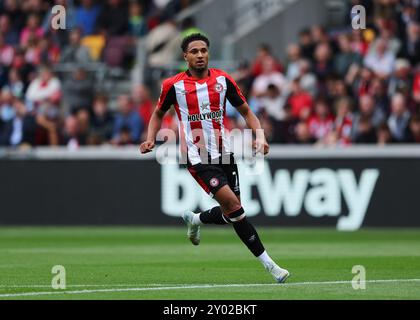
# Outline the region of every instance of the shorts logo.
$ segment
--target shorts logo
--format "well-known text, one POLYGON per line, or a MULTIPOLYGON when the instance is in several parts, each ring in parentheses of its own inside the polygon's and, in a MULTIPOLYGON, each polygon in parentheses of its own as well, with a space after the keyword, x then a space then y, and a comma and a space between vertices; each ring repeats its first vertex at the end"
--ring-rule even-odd
POLYGON ((212 178, 210 181, 210 185, 213 187, 217 187, 219 184, 219 180, 216 178, 212 178))
POLYGON ((215 91, 219 93, 223 91, 223 85, 219 83, 218 83, 216 84, 215 85, 215 91))

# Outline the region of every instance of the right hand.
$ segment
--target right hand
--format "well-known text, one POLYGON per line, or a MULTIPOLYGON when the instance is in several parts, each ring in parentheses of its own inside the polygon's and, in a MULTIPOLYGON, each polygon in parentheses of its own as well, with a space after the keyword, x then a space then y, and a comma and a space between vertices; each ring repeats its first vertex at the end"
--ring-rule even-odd
POLYGON ((154 141, 149 140, 144 142, 140 145, 140 150, 142 154, 148 153, 152 151, 155 145, 154 141))

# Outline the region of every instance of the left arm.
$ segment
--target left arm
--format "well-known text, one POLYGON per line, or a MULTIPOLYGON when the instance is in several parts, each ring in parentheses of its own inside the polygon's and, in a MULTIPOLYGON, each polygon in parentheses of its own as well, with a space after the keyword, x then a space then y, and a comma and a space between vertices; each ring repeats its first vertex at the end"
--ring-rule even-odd
POLYGON ((266 140, 263 129, 261 127, 260 121, 252 111, 246 102, 237 108, 238 111, 244 119, 247 125, 252 131, 256 138, 254 142, 254 147, 256 150, 256 152, 260 152, 266 155, 269 151, 269 146, 266 140))
POLYGON ((246 122, 247 126, 252 130, 253 134, 256 138, 253 143, 253 147, 255 148, 257 153, 267 154, 269 150, 269 146, 265 138, 264 132, 261 126, 260 122, 254 113, 253 113, 248 104, 240 89, 234 80, 227 74, 225 74, 227 87, 226 96, 229 101, 238 111, 242 116, 246 122))

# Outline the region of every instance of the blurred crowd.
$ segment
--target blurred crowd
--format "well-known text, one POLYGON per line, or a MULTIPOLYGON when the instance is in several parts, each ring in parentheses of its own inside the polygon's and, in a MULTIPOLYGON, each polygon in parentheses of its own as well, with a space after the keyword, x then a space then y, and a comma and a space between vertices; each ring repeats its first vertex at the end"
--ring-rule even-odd
MULTIPOLYGON (((235 75, 247 97, 252 109, 258 113, 269 141, 279 143, 316 144, 328 146, 345 146, 356 143, 380 144, 397 143, 420 143, 420 23, 420 1, 379 0, 367 1, 354 0, 348 2, 350 14, 352 6, 360 4, 367 9, 367 30, 352 30, 351 25, 352 16, 348 17, 347 28, 339 30, 328 30, 321 26, 311 26, 298 33, 296 43, 291 43, 287 49, 287 61, 279 61, 271 51, 269 44, 261 45, 253 62, 249 63, 244 62, 235 75)), ((234 126, 244 126, 241 120, 232 111, 231 118, 234 126)))
POLYGON ((81 145, 110 143, 120 145, 138 142, 150 115, 152 104, 147 88, 141 85, 116 99, 117 111, 110 108, 110 96, 106 93, 95 91, 95 79, 89 71, 92 62, 101 62, 110 67, 118 67, 128 72, 134 66, 138 39, 152 35, 179 12, 199 0, 17 0, 2 0, 0 4, 0 146, 25 146, 66 145, 70 147, 77 147, 81 145), (52 9, 55 4, 65 7, 65 29, 54 29, 51 22, 53 18, 52 9), (70 64, 72 72, 67 72, 64 76, 55 72, 56 66, 70 64))
MULTIPOLYGON (((120 0, 95 1, 91 0, 54 0, 5 0, 0 2, 0 146, 18 146, 65 145, 72 149, 82 145, 99 145, 103 144, 124 145, 136 144, 144 138, 157 98, 147 80, 142 84, 133 85, 131 92, 119 95, 114 103, 115 110, 110 108, 111 98, 107 92, 95 92, 94 82, 85 67, 88 62, 99 61, 128 70, 135 64, 136 38, 145 37, 148 54, 146 70, 163 67, 168 61, 177 61, 179 57, 179 41, 188 33, 198 31, 192 19, 186 19, 179 27, 173 20, 174 14, 197 1, 179 0, 130 1, 120 0), (51 7, 55 4, 63 5, 67 12, 67 30, 51 30, 51 7), (54 66, 60 63, 72 63, 75 67, 71 75, 63 78, 54 73, 54 66)), ((258 48, 253 61, 242 61, 232 75, 240 86, 254 112, 258 115, 269 142, 278 143, 313 144, 332 146, 345 146, 357 143, 420 143, 420 0, 348 0, 348 28, 330 30, 321 26, 309 26, 296 34, 296 42, 287 46, 287 59, 279 60, 267 42, 258 48), (351 6, 362 3, 367 10, 367 30, 351 30, 351 6)), ((227 106, 227 129, 245 128, 245 123, 233 107, 227 106)), ((174 113, 171 109, 164 119, 163 127, 178 130, 174 113)))

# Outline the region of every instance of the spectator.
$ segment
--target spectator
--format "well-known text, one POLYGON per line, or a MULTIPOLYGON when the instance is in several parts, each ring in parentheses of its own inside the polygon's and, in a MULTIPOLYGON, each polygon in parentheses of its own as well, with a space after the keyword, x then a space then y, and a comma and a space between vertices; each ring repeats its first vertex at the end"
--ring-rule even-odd
POLYGON ((133 142, 138 142, 140 138, 141 133, 143 130, 143 121, 140 117, 137 111, 133 110, 133 107, 129 96, 125 95, 118 96, 118 111, 116 114, 114 122, 113 134, 112 143, 118 145, 121 141, 121 130, 125 127, 129 128, 132 143, 133 142))
POLYGON ((93 86, 92 79, 89 78, 86 70, 82 68, 77 68, 72 74, 70 78, 66 79, 63 86, 64 100, 66 105, 66 109, 71 113, 77 112, 81 109, 85 110, 89 110, 93 100, 93 86))
POLYGON ((334 66, 332 58, 332 54, 331 49, 328 43, 324 42, 319 44, 316 46, 314 58, 315 58, 314 66, 313 68, 314 72, 321 84, 326 80, 328 76, 332 74, 334 70, 334 66))
POLYGON ((348 35, 342 34, 338 39, 340 51, 336 56, 334 61, 335 65, 334 69, 336 74, 342 77, 346 76, 351 66, 354 65, 360 66, 362 63, 362 56, 357 53, 352 51, 350 39, 348 35))
POLYGON ((61 97, 61 83, 53 74, 49 67, 44 66, 41 69, 38 77, 31 82, 26 93, 26 97, 27 105, 30 111, 34 111, 36 114, 36 120, 41 129, 39 135, 39 139, 36 143, 42 144, 57 145, 59 144, 59 133, 58 128, 60 121, 60 115, 59 104, 61 97))
POLYGON ((362 67, 357 73, 354 78, 350 77, 351 79, 347 78, 347 82, 348 84, 353 86, 354 96, 358 96, 360 97, 367 94, 370 94, 371 86, 372 83, 374 78, 374 73, 370 69, 366 67, 362 67))
POLYGON ((282 95, 278 87, 273 84, 269 84, 267 91, 265 95, 261 97, 260 101, 262 108, 269 117, 274 121, 281 121, 285 120, 286 116, 286 111, 284 110, 287 98, 286 96, 282 95))
POLYGON ((75 12, 75 21, 76 27, 79 27, 82 31, 83 36, 94 34, 96 31, 96 23, 99 15, 101 11, 101 7, 98 5, 94 5, 94 0, 81 0, 81 6, 78 7, 75 12))
POLYGON ((390 116, 388 120, 388 125, 390 129, 393 138, 398 142, 403 142, 407 140, 407 134, 408 126, 410 118, 410 113, 407 108, 406 103, 406 99, 402 94, 398 93, 393 96, 391 102, 391 112, 390 116))
POLYGON ((352 30, 351 37, 351 50, 357 54, 358 54, 363 57, 367 54, 369 47, 369 46, 368 42, 364 39, 363 35, 362 30, 352 30))
POLYGON ((13 96, 11 92, 8 88, 4 88, 1 90, 1 94, 0 115, 0 120, 4 123, 5 123, 13 119, 15 115, 15 110, 13 106, 13 96))
POLYGON ((176 61, 179 53, 179 48, 182 40, 180 31, 178 29, 175 21, 170 20, 156 27, 148 33, 145 44, 148 55, 148 66, 153 69, 154 68, 161 68, 168 65, 170 63, 176 61))
POLYGON ((417 22, 413 23, 410 23, 407 28, 407 40, 403 44, 399 52, 399 56, 409 60, 409 61, 413 66, 420 62, 420 24, 417 22))
POLYGON ((94 100, 93 105, 93 112, 90 121, 90 130, 88 140, 88 144, 93 144, 95 145, 104 143, 111 140, 112 136, 113 127, 114 121, 113 117, 111 113, 108 109, 108 102, 106 97, 102 95, 97 95, 94 100))
POLYGON ((71 115, 67 117, 66 117, 64 126, 63 139, 63 145, 68 146, 66 147, 70 150, 76 150, 80 146, 85 144, 86 140, 85 136, 81 134, 79 125, 78 121, 76 117, 72 115, 71 115))
POLYGON ((331 77, 327 80, 328 91, 326 97, 328 99, 332 101, 333 102, 341 98, 346 97, 349 95, 349 90, 345 83, 341 78, 331 77))
POLYGON ((10 21, 10 17, 6 14, 2 14, 1 16, 0 14, 0 32, 4 37, 4 41, 7 45, 16 46, 19 44, 19 34, 16 30, 12 28, 10 21))
POLYGON ((311 96, 316 96, 318 92, 318 84, 316 76, 312 73, 310 61, 306 59, 301 59, 298 64, 299 68, 299 73, 300 85, 304 91, 308 92, 311 96))
POLYGON ((121 0, 107 0, 106 3, 101 12, 96 23, 96 25, 98 32, 103 34, 108 37, 115 37, 120 36, 127 35, 129 30, 128 20, 128 8, 125 2, 121 0))
POLYGON ((120 130, 118 136, 119 134, 119 137, 117 141, 117 145, 120 146, 126 146, 135 144, 135 143, 132 139, 130 128, 126 126, 123 126, 120 130))
POLYGON ((311 60, 313 59, 315 46, 314 45, 311 33, 309 29, 303 29, 303 30, 299 32, 299 43, 302 55, 304 57, 311 60))
POLYGON ((301 52, 299 45, 293 43, 288 46, 287 51, 288 58, 286 79, 287 77, 288 81, 291 81, 295 79, 299 76, 300 72, 300 68, 301 52))
POLYGON ((0 33, 0 64, 2 64, 4 66, 9 67, 11 64, 13 60, 14 56, 14 50, 12 46, 6 43, 4 38, 3 34, 0 33))
POLYGON ((387 124, 386 123, 382 123, 377 129, 377 133, 376 131, 377 137, 377 143, 380 145, 384 145, 392 143, 396 142, 395 141, 392 136, 391 133, 391 132, 387 124))
POLYGON ((60 48, 53 42, 51 36, 47 36, 42 38, 39 42, 40 56, 40 63, 45 64, 52 65, 57 63, 60 59, 60 48))
POLYGON ((398 19, 398 34, 401 39, 405 42, 407 39, 407 30, 408 26, 419 21, 419 5, 417 1, 410 1, 410 0, 405 3, 401 5, 398 11, 399 16, 398 19))
POLYGON ((384 40, 387 42, 387 50, 395 56, 396 56, 399 51, 401 47, 401 41, 395 37, 395 26, 394 22, 388 21, 379 18, 376 22, 376 28, 378 31, 378 37, 372 41, 369 48, 369 52, 376 51, 378 43, 384 40))
POLYGON ((139 114, 146 126, 149 122, 150 119, 153 112, 154 106, 150 96, 150 93, 147 87, 141 84, 134 86, 132 90, 132 99, 133 103, 139 114))
POLYGON ((379 109, 382 110, 385 115, 388 116, 390 112, 389 103, 389 98, 386 91, 387 89, 387 83, 384 81, 378 78, 374 78, 371 83, 370 87, 369 88, 369 95, 370 95, 374 98, 375 109, 379 109))
POLYGON ((239 62, 238 66, 236 70, 236 71, 231 74, 233 78, 237 83, 238 85, 242 86, 243 92, 245 91, 247 93, 250 91, 254 80, 250 66, 248 62, 249 61, 244 60, 240 62, 239 62))
POLYGON ((131 36, 137 37, 141 37, 146 35, 147 31, 147 26, 144 15, 143 14, 143 5, 136 1, 131 1, 129 5, 129 32, 131 36))
POLYGON ((262 73, 255 78, 252 89, 252 96, 259 97, 265 94, 267 90, 269 85, 272 84, 276 85, 280 91, 280 92, 287 93, 288 87, 287 81, 283 75, 283 74, 277 71, 275 61, 272 59, 267 59, 262 62, 262 73))
POLYGON ((358 120, 356 124, 354 140, 356 143, 367 144, 375 143, 377 142, 376 133, 375 129, 369 116, 362 115, 358 120))
POLYGON ((336 54, 338 50, 337 46, 334 40, 330 39, 330 38, 327 31, 325 27, 321 25, 313 25, 310 29, 311 34, 313 43, 316 45, 322 44, 323 43, 328 45, 333 54, 336 54))
POLYGON ((411 67, 409 61, 404 59, 397 59, 395 65, 395 70, 393 74, 390 79, 388 87, 388 95, 391 97, 398 93, 403 94, 406 98, 410 97, 412 87, 412 83, 410 75, 410 71, 411 67))
POLYGON ((24 50, 20 49, 18 49, 15 53, 11 66, 12 69, 14 69, 18 70, 24 84, 25 88, 26 89, 29 85, 30 81, 32 81, 36 76, 36 69, 34 65, 29 63, 25 60, 25 54, 24 50))
POLYGON ((39 76, 31 82, 26 93, 26 99, 30 110, 35 109, 39 107, 44 103, 49 103, 56 104, 59 102, 61 95, 61 83, 59 79, 55 77, 51 69, 46 66, 42 66, 39 72, 39 76))
POLYGON ((24 47, 28 45, 29 40, 32 39, 40 40, 44 34, 44 32, 40 25, 40 21, 39 16, 35 14, 31 14, 27 19, 27 23, 25 28, 21 31, 20 38, 20 45, 24 47))
POLYGON ((408 143, 420 143, 420 117, 419 115, 415 115, 411 117, 409 125, 409 130, 407 140, 408 143))
POLYGON ((302 121, 296 125, 295 130, 295 138, 293 142, 297 144, 312 144, 316 142, 316 141, 311 134, 307 123, 302 121))
POLYGON ((252 74, 254 77, 258 77, 260 75, 264 72, 264 67, 263 65, 266 60, 270 60, 273 66, 273 70, 278 72, 281 73, 283 72, 283 68, 282 66, 272 54, 271 52, 271 48, 269 45, 265 44, 261 44, 257 49, 257 54, 256 58, 253 63, 251 69, 252 74))
POLYGON ((21 10, 20 3, 16 0, 5 0, 3 6, 4 6, 3 10, 5 15, 10 18, 11 24, 11 29, 16 31, 20 30, 24 27, 25 21, 26 21, 24 12, 21 10))
POLYGON ((351 136, 353 122, 352 107, 352 101, 347 97, 343 97, 338 100, 335 104, 335 112, 336 116, 335 118, 334 125, 335 131, 337 135, 337 143, 344 146, 346 145, 350 145, 352 141, 351 136))
POLYGON ((92 61, 90 56, 89 49, 81 44, 81 38, 82 34, 81 29, 77 28, 70 31, 70 42, 68 46, 64 50, 61 56, 61 62, 66 63, 86 64, 92 61))
POLYGON ((395 56, 388 48, 388 42, 384 39, 378 39, 378 41, 375 50, 372 50, 365 58, 364 62, 365 66, 373 70, 377 76, 383 79, 389 77, 393 70, 395 61, 395 56))
MULTIPOLYGON (((204 32, 197 27, 195 21, 195 19, 191 17, 186 17, 188 18, 183 19, 181 23, 180 30, 181 28, 181 37, 184 38, 188 36, 189 35, 196 33, 200 33, 204 34, 204 32)), ((165 1, 167 0, 163 0, 165 1)))
POLYGON ((412 90, 413 94, 413 96, 412 97, 416 105, 416 111, 417 113, 420 109, 420 69, 419 67, 414 77, 412 90))
POLYGON ((308 118, 312 111, 313 98, 310 94, 304 91, 300 85, 300 79, 297 79, 292 82, 291 90, 291 94, 289 98, 288 103, 290 104, 292 117, 296 119, 306 120, 308 118))
POLYGON ((20 5, 22 9, 27 16, 34 14, 40 17, 46 16, 46 12, 50 9, 48 2, 44 0, 25 0, 27 1, 22 1, 20 5))
POLYGON ((353 120, 353 125, 352 134, 353 140, 357 140, 358 131, 361 127, 365 133, 370 130, 370 125, 374 132, 378 126, 386 120, 384 112, 380 109, 375 108, 375 103, 373 98, 369 95, 365 95, 359 98, 359 111, 355 113, 353 120), (368 119, 370 123, 369 130, 367 130, 367 123, 360 125, 359 124, 362 118, 368 119))
POLYGON ((36 123, 34 116, 28 113, 25 105, 22 101, 18 99, 14 99, 13 105, 15 112, 15 116, 9 120, 5 123, 2 131, 0 131, 0 145, 11 146, 34 145, 35 141, 35 137, 36 123))
POLYGON ((12 68, 9 72, 7 88, 10 90, 13 96, 19 98, 19 99, 23 98, 24 94, 24 91, 25 87, 20 75, 17 69, 16 68, 12 68))
POLYGON ((314 114, 310 116, 308 120, 308 124, 309 130, 311 134, 316 140, 320 140, 330 132, 333 131, 334 125, 334 118, 329 109, 328 104, 326 100, 322 98, 318 98, 315 103, 314 110, 314 114))

